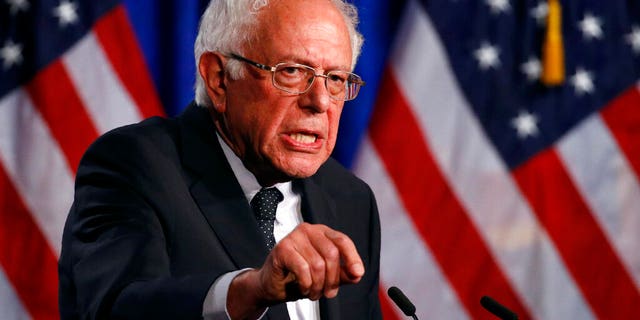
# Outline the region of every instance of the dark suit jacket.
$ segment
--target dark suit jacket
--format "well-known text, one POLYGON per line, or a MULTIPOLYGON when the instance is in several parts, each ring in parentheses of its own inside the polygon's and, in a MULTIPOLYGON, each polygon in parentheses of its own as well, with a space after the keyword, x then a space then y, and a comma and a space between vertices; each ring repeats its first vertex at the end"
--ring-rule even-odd
MULTIPOLYGON (((60 310, 62 319, 200 319, 205 295, 212 284, 221 274, 241 268, 261 266, 267 254, 250 207, 218 143, 213 124, 206 109, 192 105, 177 119, 154 118, 109 132, 94 143, 83 157, 77 174, 75 198, 66 223, 59 266, 60 288, 60 310)), ((302 210, 305 221, 324 224, 349 235, 354 242, 365 264, 366 273, 360 284, 342 286, 336 299, 322 299, 320 304, 322 319, 381 319, 378 295, 380 236, 378 215, 374 196, 367 185, 330 159, 311 178, 294 181, 294 187, 302 191, 302 210)), ((270 308, 268 319, 287 319, 286 307, 281 304, 270 308)))

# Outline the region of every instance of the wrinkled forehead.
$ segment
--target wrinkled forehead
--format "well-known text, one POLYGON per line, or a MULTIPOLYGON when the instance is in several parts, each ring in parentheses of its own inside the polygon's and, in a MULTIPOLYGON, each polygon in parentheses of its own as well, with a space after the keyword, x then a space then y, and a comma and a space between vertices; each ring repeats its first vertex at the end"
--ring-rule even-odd
POLYGON ((274 50, 277 54, 296 54, 295 52, 285 53, 280 50, 308 51, 297 54, 316 54, 315 50, 322 50, 326 54, 331 54, 333 59, 342 59, 341 55, 346 55, 347 61, 339 64, 344 64, 348 67, 351 63, 351 43, 346 22, 342 14, 330 0, 278 0, 270 4, 256 15, 256 33, 252 43, 258 46, 252 49, 274 50))

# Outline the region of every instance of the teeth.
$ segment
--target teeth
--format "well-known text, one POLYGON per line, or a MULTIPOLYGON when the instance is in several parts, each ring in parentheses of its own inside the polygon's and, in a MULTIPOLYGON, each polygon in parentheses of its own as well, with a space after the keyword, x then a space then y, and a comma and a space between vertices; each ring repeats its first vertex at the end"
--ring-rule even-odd
POLYGON ((316 141, 316 136, 314 135, 307 135, 299 133, 294 133, 296 134, 291 134, 290 137, 296 141, 302 143, 312 143, 316 141))

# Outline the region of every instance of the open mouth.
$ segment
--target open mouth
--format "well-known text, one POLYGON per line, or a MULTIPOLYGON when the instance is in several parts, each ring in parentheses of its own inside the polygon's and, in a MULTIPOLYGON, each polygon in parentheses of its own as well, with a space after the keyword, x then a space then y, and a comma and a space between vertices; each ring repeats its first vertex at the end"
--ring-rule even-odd
POLYGON ((289 135, 293 140, 299 143, 308 144, 314 143, 317 139, 317 135, 311 134, 298 133, 294 133, 289 135))

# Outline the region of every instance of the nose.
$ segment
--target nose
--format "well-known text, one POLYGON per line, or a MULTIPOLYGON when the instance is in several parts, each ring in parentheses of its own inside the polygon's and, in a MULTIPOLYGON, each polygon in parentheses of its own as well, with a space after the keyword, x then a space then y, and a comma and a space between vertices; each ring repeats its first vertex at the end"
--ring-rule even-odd
POLYGON ((300 99, 300 103, 301 107, 309 109, 316 113, 321 113, 326 112, 329 107, 330 107, 332 102, 332 98, 330 98, 329 93, 325 85, 325 78, 317 75, 312 85, 307 92, 301 95, 300 99))

